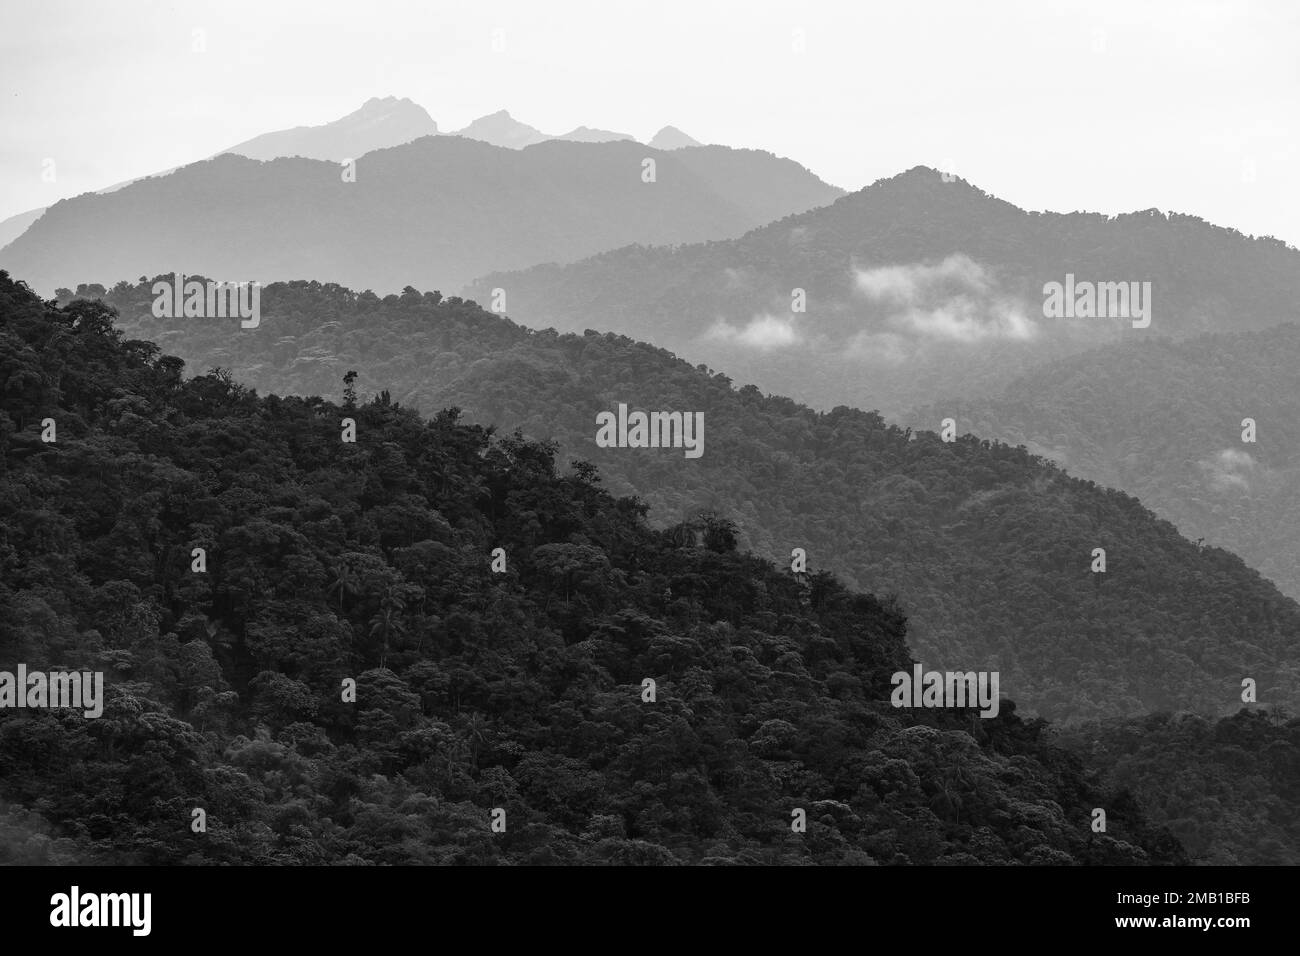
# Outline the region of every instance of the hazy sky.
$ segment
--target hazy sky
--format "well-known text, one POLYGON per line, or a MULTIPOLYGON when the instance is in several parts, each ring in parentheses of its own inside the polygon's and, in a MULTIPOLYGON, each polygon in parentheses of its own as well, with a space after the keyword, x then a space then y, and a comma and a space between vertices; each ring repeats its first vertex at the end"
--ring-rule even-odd
POLYGON ((0 38, 0 217, 195 160, 263 132, 337 119, 372 96, 405 95, 425 107, 444 131, 501 108, 549 133, 586 125, 627 132, 643 140, 668 123, 705 142, 764 148, 797 160, 831 183, 853 190, 917 164, 948 168, 988 191, 1025 208, 1117 212, 1158 206, 1300 245, 1300 156, 1300 2, 1001 2, 993 0, 862 2, 568 2, 564 0, 409 2, 311 0, 304 3, 5 0, 0 38), (47 159, 54 159, 55 183, 42 181, 47 159))

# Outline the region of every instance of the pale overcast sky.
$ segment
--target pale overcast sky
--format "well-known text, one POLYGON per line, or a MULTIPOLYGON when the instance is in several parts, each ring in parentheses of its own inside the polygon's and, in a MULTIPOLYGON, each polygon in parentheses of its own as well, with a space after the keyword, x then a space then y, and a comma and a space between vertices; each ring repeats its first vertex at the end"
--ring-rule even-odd
POLYGON ((793 158, 834 184, 853 190, 917 164, 946 168, 1022 208, 1114 212, 1158 206, 1300 245, 1300 163, 1296 125, 1300 102, 1300 2, 1003 2, 996 0, 861 2, 570 2, 563 0, 408 2, 310 0, 304 3, 5 0, 0 35, 0 217, 195 160, 266 131, 332 121, 373 96, 407 96, 426 108, 444 131, 501 108, 548 133, 585 125, 627 132, 643 140, 668 123, 705 142, 762 148, 793 158), (56 183, 41 181, 44 160, 55 160, 56 183), (206 51, 193 51, 195 30, 205 31, 206 51))

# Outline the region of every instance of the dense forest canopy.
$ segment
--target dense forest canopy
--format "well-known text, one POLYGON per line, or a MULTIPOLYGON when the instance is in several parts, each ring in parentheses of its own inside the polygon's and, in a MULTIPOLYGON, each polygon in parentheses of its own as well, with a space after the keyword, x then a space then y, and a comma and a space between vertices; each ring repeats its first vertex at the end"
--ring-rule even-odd
POLYGON ((1051 739, 1072 748, 1105 782, 1130 789, 1153 819, 1172 829, 1196 863, 1219 865, 1300 865, 1300 722, 1280 711, 1245 710, 1215 722, 1197 715, 1161 713, 1129 720, 1082 724, 1051 735, 1051 739))
POLYGON ((1185 855, 1168 833, 1149 827, 1128 795, 1095 786, 1072 755, 1044 743, 1041 723, 1022 721, 1009 700, 992 720, 964 711, 895 710, 888 705, 888 674, 908 664, 904 616, 892 602, 850 592, 825 572, 799 576, 739 550, 729 521, 706 513, 664 531, 648 527, 640 503, 604 492, 591 465, 556 473, 553 447, 462 423, 453 409, 424 420, 383 393, 363 402, 258 395, 221 370, 185 380, 182 363, 147 341, 124 339, 103 303, 81 300, 57 309, 0 272, 0 529, 0 663, 105 671, 107 703, 99 720, 61 709, 0 712, 0 842, 7 862, 145 862, 1068 863, 1183 862, 1185 855), (490 830, 492 808, 506 810, 506 831, 490 830), (341 441, 342 419, 356 421, 356 443, 341 441), (1096 807, 1108 810, 1105 834, 1090 827, 1096 807), (191 832, 193 809, 206 811, 207 832, 191 832), (806 811, 807 833, 792 832, 793 809, 806 811), (194 573, 193 548, 206 549, 206 572, 194 573), (493 549, 504 549, 506 571, 490 570, 493 549), (356 680, 355 703, 339 693, 345 679, 356 680), (657 681, 657 699, 645 702, 644 679, 657 681), (57 422, 55 441, 41 440, 47 419, 57 422))

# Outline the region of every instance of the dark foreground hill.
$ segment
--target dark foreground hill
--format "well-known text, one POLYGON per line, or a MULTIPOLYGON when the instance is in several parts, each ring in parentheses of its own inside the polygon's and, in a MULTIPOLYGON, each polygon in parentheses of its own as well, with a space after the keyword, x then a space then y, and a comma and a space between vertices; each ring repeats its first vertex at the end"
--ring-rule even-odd
MULTIPOLYGON (((495 436, 446 412, 424 421, 383 394, 364 404, 256 395, 221 372, 184 380, 182 363, 146 341, 124 341, 102 303, 83 301, 55 310, 0 273, 0 529, 0 666, 105 671, 103 716, 44 709, 0 712, 0 857, 4 862, 657 863, 1181 862, 1184 854, 1169 836, 1149 828, 1128 796, 1094 787, 1071 755, 1043 744, 1041 724, 1018 719, 1011 701, 991 720, 960 711, 896 711, 887 704, 889 673, 908 663, 904 618, 890 602, 849 592, 827 574, 796 576, 737 550, 732 528, 716 516, 655 532, 636 502, 607 495, 589 465, 556 475, 550 446, 495 436), (1093 809, 1107 810, 1107 832, 1092 832, 1093 809), (792 812, 807 812, 807 833, 791 832, 792 812), (356 442, 341 441, 342 419, 355 420, 356 442), (194 548, 205 549, 206 571, 196 573, 194 548), (501 574, 489 569, 495 548, 506 563, 501 574)), ((473 310, 429 307, 422 319, 455 321, 473 310)))
POLYGON ((390 389, 401 402, 430 411, 457 405, 474 421, 559 441, 562 457, 594 461, 613 492, 638 495, 650 505, 650 522, 664 528, 707 508, 736 523, 743 547, 789 566, 792 549, 805 548, 811 567, 832 570, 854 588, 898 596, 910 620, 910 647, 926 664, 951 669, 999 670, 1003 686, 1027 711, 1057 718, 1121 716, 1176 708, 1218 716, 1240 708, 1243 679, 1256 681, 1260 704, 1297 703, 1300 608, 1230 552, 1199 548, 1127 495, 1075 479, 1025 451, 968 437, 953 443, 886 424, 878 415, 841 408, 824 415, 687 364, 660 350, 614 335, 531 332, 462 300, 413 291, 384 298, 302 281, 265 290, 261 326, 243 331, 231 320, 154 319, 149 284, 116 288, 110 297, 130 335, 148 339, 201 368, 221 366, 265 392, 337 395, 345 372, 359 368, 364 389, 390 389), (623 403, 635 409, 704 413, 703 457, 689 460, 681 449, 597 448, 596 416, 623 403), (1096 548, 1106 550, 1106 573, 1092 573, 1096 548))

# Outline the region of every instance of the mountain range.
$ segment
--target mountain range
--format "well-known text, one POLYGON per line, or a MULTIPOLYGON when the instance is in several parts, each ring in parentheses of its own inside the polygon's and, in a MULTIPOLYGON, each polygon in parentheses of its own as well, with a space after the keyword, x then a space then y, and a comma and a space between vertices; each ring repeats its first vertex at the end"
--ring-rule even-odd
POLYGON ((954 177, 920 166, 819 207, 766 225, 738 238, 670 248, 636 245, 601 253, 571 265, 540 265, 521 272, 494 272, 470 284, 463 294, 484 302, 488 289, 505 288, 511 317, 530 327, 576 332, 590 326, 643 339, 755 385, 827 409, 839 404, 879 410, 892 417, 948 399, 989 395, 1032 367, 1106 344, 1263 328, 1300 318, 1300 252, 1275 239, 1249 237, 1193 217, 1150 210, 1117 216, 1026 212, 954 177), (1046 285, 1073 282, 1149 284, 1151 315, 1146 328, 1130 317, 1046 317, 1046 285))
MULTIPOLYGON (((564 134, 557 135, 547 134, 516 119, 505 109, 476 119, 465 127, 447 134, 479 140, 507 148, 519 149, 550 140, 577 142, 598 142, 637 141, 629 134, 580 126, 564 134)), ((672 126, 661 128, 647 143, 657 150, 669 150, 695 147, 705 145, 672 126)))
POLYGON ((1190 538, 1237 552, 1292 597, 1300 597, 1300 525, 1296 524, 1300 402, 1294 371, 1300 361, 1300 252, 1276 240, 1254 238, 1186 216, 1149 211, 1119 216, 1025 212, 956 179, 920 167, 818 208, 730 240, 672 248, 627 247, 572 264, 490 275, 468 286, 466 295, 480 300, 490 287, 507 290, 510 316, 531 327, 576 331, 592 326, 647 340, 757 386, 827 410, 841 404, 873 409, 916 429, 938 430, 951 419, 957 432, 1024 446, 1080 477, 1131 493, 1190 538), (1068 279, 1149 284, 1150 325, 1124 317, 1048 317, 1044 287, 1068 279), (1250 444, 1241 439, 1246 417, 1258 421, 1263 438, 1250 444), (792 311, 794 289, 804 292, 806 311, 792 311))
MULTIPOLYGON (((428 135, 439 135, 438 125, 422 107, 407 98, 373 97, 353 112, 328 123, 274 131, 240 142, 213 155, 231 153, 265 161, 281 158, 301 157, 338 162, 356 158, 377 149, 400 145, 428 135)), ((633 140, 629 135, 580 126, 566 134, 556 136, 543 133, 514 119, 505 109, 485 116, 450 134, 516 149, 553 139, 582 142, 633 140)), ((48 207, 40 207, 0 220, 0 250, 19 237, 48 207)), ((664 151, 702 145, 676 128, 667 125, 651 139, 649 145, 664 151)), ((97 192, 109 193, 138 180, 133 178, 97 192)), ((173 170, 165 170, 151 175, 162 177, 173 170)))
POLYGON ((707 510, 735 523, 741 547, 788 565, 794 548, 804 548, 811 568, 831 570, 852 587, 895 596, 909 619, 909 644, 926 665, 1001 671, 1003 686, 1027 712, 1063 719, 1131 716, 1164 709, 1222 716, 1240 707, 1243 678, 1256 682, 1260 703, 1296 705, 1300 607, 1230 552, 1189 541, 1130 496, 1064 474, 1057 466, 1020 449, 967 435, 954 441, 888 424, 879 415, 841 407, 825 414, 747 386, 737 390, 727 376, 616 334, 533 332, 458 298, 414 290, 383 298, 313 281, 271 285, 263 291, 261 324, 247 331, 228 321, 154 318, 152 283, 120 284, 105 295, 126 335, 155 342, 199 370, 218 367, 265 393, 338 396, 346 371, 359 370, 358 387, 389 391, 403 404, 427 410, 456 406, 469 421, 556 442, 562 460, 591 460, 612 492, 645 500, 652 523, 667 527, 707 510), (678 450, 605 448, 595 444, 597 415, 622 403, 633 409, 701 412, 705 423, 705 453, 695 461, 678 450), (1096 548, 1105 549, 1105 570, 1096 571, 1096 548))
POLYGON ((168 270, 199 271, 224 277, 266 281, 323 274, 360 288, 395 292, 410 283, 453 291, 489 269, 576 259, 630 242, 671 244, 737 236, 773 218, 813 208, 842 195, 798 164, 763 152, 710 146, 664 152, 633 142, 543 142, 518 151, 455 136, 429 136, 365 154, 352 170, 321 159, 283 158, 265 162, 227 153, 105 194, 88 194, 56 204, 0 253, 0 263, 48 294, 63 284, 117 281, 168 270))

